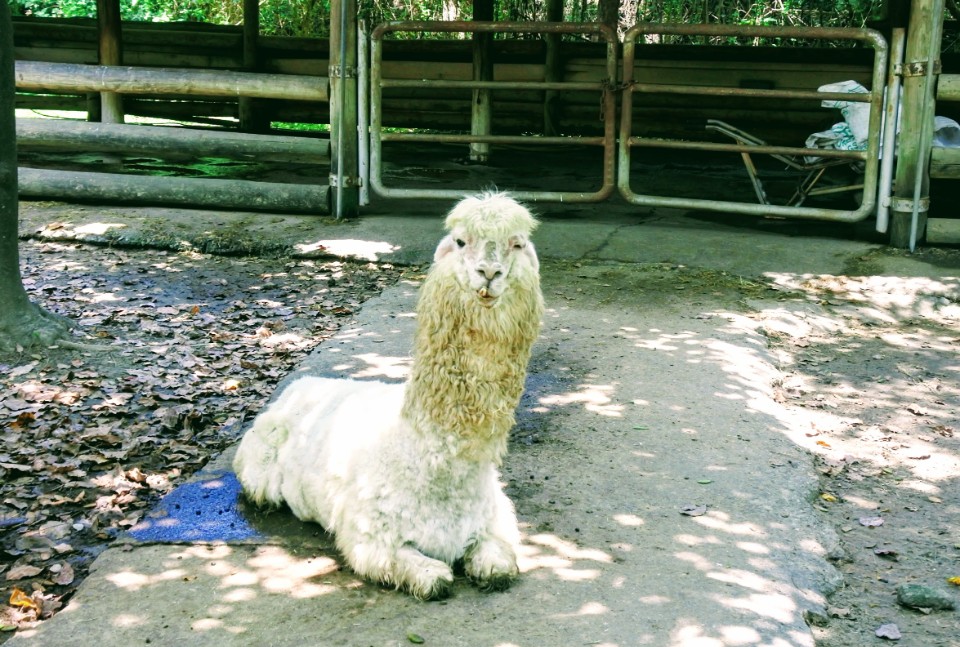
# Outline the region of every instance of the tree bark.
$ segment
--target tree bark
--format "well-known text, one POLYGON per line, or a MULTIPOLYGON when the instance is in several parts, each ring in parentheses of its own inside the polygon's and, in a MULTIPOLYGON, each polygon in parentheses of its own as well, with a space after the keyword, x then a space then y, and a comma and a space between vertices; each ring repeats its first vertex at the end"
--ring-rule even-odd
POLYGON ((14 104, 15 98, 13 45, 9 3, 0 1, 0 351, 12 352, 22 348, 49 344, 65 332, 66 322, 45 312, 30 301, 24 289, 20 272, 18 241, 18 186, 14 104))

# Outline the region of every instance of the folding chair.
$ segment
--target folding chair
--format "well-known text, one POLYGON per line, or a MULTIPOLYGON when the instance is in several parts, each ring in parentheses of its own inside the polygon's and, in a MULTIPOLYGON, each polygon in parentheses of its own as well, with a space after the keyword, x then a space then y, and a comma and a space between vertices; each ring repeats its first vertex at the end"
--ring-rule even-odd
MULTIPOLYGON (((813 161, 809 161, 803 157, 785 155, 774 153, 764 153, 785 164, 790 168, 804 173, 792 196, 787 202, 786 206, 799 206, 809 197, 844 192, 862 190, 864 183, 815 187, 829 168, 839 166, 853 166, 849 159, 827 158, 818 158, 813 161)), ((725 135, 746 146, 763 146, 768 145, 763 140, 719 120, 709 119, 706 126, 707 130, 725 135)), ((749 151, 741 151, 741 156, 757 197, 761 204, 772 204, 769 200, 749 151)))

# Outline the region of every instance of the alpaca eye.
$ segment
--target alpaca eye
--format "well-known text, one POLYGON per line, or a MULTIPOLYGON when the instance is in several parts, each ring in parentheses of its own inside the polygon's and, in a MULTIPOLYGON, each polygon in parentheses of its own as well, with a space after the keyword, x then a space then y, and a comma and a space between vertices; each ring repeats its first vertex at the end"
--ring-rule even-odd
POLYGON ((464 247, 466 243, 461 239, 456 239, 456 241, 455 241, 458 247, 462 248, 464 247))
POLYGON ((519 250, 524 248, 524 244, 521 242, 517 242, 513 244, 513 249, 515 249, 519 250))

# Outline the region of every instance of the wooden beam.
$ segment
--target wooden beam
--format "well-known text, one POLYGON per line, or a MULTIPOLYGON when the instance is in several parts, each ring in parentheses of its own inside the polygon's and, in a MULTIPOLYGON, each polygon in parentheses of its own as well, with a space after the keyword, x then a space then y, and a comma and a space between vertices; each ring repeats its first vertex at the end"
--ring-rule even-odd
POLYGON ((94 92, 112 91, 127 94, 177 94, 228 97, 242 96, 324 102, 328 101, 327 78, 321 77, 244 73, 240 72, 170 68, 113 67, 16 61, 15 77, 17 89, 31 91, 94 92))
MULTIPOLYGON (((548 82, 563 81, 564 73, 562 53, 562 38, 561 34, 550 33, 545 35, 545 43, 546 49, 544 65, 544 80, 548 82)), ((543 133, 548 136, 555 136, 560 132, 559 125, 561 106, 561 96, 557 91, 549 90, 544 92, 543 121, 543 133)), ((547 0, 546 13, 546 21, 551 22, 561 22, 563 18, 563 0, 547 0)))
MULTIPOLYGON (((260 19, 259 0, 243 0, 243 70, 249 72, 257 72, 260 66, 259 53, 260 19)), ((249 97, 240 97, 238 110, 241 129, 247 132, 264 132, 269 130, 270 123, 257 108, 255 100, 249 97)))
MULTIPOLYGON (((472 79, 477 80, 488 81, 493 79, 493 59, 491 50, 492 34, 475 32, 472 35, 472 79)), ((471 134, 480 136, 492 134, 492 91, 485 89, 476 89, 472 91, 471 114, 471 134)), ((473 21, 492 21, 494 16, 493 0, 473 0, 473 21)), ((489 161, 490 144, 474 143, 469 146, 469 159, 474 162, 485 163, 489 161)))
MULTIPOLYGON (((900 127, 897 165, 894 186, 895 205, 904 205, 913 202, 917 181, 920 187, 920 199, 929 198, 929 185, 928 158, 924 159, 933 134, 934 104, 925 100, 928 91, 925 74, 913 74, 903 77, 900 113, 900 127), (926 122, 926 138, 921 137, 926 122)), ((939 45, 943 19, 943 0, 912 0, 905 50, 905 63, 925 63, 932 66, 939 55, 939 45)), ((913 210, 901 206, 892 210, 890 217, 890 245, 901 248, 909 248, 912 243, 922 241, 925 232, 926 211, 918 210, 916 241, 912 240, 912 230, 913 210)))
POLYGON ((77 121, 41 119, 18 119, 16 124, 18 145, 24 150, 76 151, 94 150, 108 152, 197 157, 220 157, 270 161, 324 163, 329 162, 329 141, 305 137, 257 135, 210 129, 204 130, 174 127, 144 126, 121 124, 100 124, 77 121))
MULTIPOLYGON (((103 66, 122 66, 122 46, 120 0, 96 0, 99 37, 98 42, 98 63, 103 66)), ((100 95, 100 121, 106 123, 123 123, 124 119, 121 94, 103 91, 100 95)))
POLYGON ((936 97, 938 101, 960 101, 960 75, 956 74, 942 74, 939 78, 936 97))
POLYGON ((349 218, 359 214, 359 181, 358 83, 357 72, 358 59, 357 44, 357 0, 331 0, 330 34, 330 63, 331 89, 330 106, 331 146, 330 193, 332 202, 330 210, 337 218, 349 218))
POLYGON ((223 210, 248 210, 303 213, 319 213, 327 211, 328 187, 315 185, 283 184, 241 180, 148 176, 19 168, 19 197, 81 202, 136 204, 154 204, 166 206, 199 207, 223 210))
POLYGON ((933 147, 931 151, 930 168, 930 177, 942 179, 960 179, 960 149, 956 148, 933 147))

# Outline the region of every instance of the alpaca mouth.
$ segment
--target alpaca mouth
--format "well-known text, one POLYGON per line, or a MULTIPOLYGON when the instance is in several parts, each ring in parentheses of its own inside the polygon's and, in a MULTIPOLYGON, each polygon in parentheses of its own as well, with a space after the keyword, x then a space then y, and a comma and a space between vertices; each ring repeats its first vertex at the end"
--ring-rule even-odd
POLYGON ((491 294, 488 289, 484 287, 479 289, 477 293, 481 305, 488 307, 492 306, 496 302, 498 298, 497 296, 491 294))

